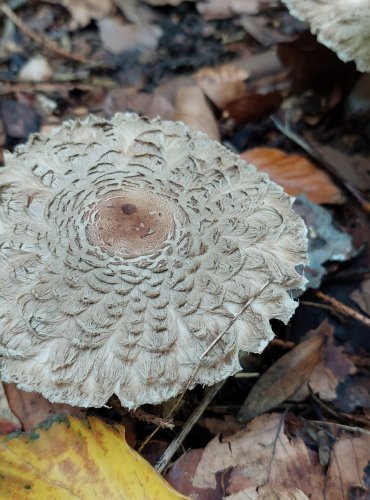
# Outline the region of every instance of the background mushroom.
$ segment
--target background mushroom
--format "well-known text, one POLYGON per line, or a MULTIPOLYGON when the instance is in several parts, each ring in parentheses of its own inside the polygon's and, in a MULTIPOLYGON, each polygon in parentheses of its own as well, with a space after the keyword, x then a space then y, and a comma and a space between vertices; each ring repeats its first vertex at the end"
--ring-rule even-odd
POLYGON ((326 0, 322 1, 312 0, 282 0, 287 6, 292 15, 309 24, 311 32, 316 35, 319 41, 324 45, 336 52, 339 58, 345 62, 354 60, 359 71, 367 72, 370 71, 370 5, 368 0, 357 0, 350 2, 346 0, 326 0))
POLYGON ((50 136, 33 135, 27 144, 6 155, 6 165, 0 173, 0 376, 3 381, 14 382, 22 389, 39 391, 50 400, 81 406, 102 406, 114 392, 125 407, 132 408, 145 403, 157 403, 176 395, 190 384, 212 384, 240 370, 238 351, 261 352, 273 335, 269 320, 275 318, 287 322, 297 305, 289 291, 304 287, 306 280, 296 268, 307 260, 306 230, 302 220, 291 208, 292 200, 281 188, 231 152, 201 133, 193 133, 181 123, 145 119, 133 114, 118 114, 110 121, 91 116, 82 121, 68 121, 50 136), (203 358, 202 353, 220 336, 219 340, 203 358))

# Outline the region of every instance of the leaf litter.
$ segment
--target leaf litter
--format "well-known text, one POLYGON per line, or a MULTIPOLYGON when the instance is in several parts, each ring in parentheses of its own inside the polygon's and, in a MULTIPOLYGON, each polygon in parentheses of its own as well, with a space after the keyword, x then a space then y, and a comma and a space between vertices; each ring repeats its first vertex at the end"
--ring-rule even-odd
MULTIPOLYGON (((204 131, 257 165, 297 198, 293 207, 303 216, 309 229, 310 261, 306 273, 310 286, 289 326, 273 325, 278 336, 260 357, 249 355, 243 362, 244 373, 230 379, 189 428, 189 418, 204 401, 202 387, 186 393, 168 420, 168 405, 143 408, 141 418, 124 410, 113 398, 104 409, 92 410, 97 426, 104 426, 103 419, 126 425, 132 446, 140 447, 154 430, 160 427, 155 440, 140 452, 154 463, 185 428, 188 433, 168 468, 167 479, 182 493, 198 499, 248 499, 367 498, 369 483, 370 376, 367 316, 370 312, 369 190, 370 132, 368 124, 369 95, 366 74, 357 73, 353 63, 344 63, 306 31, 306 26, 291 16, 278 1, 239 2, 160 0, 123 2, 119 0, 71 2, 12 0, 1 10, 0 109, 0 151, 14 148, 32 133, 58 127, 63 120, 93 113, 110 118, 116 111, 130 111, 166 119, 182 119, 193 129, 204 131), (323 301, 322 295, 336 300, 331 303, 323 301)), ((81 410, 53 405, 40 396, 5 384, 0 399, 0 429, 4 434, 18 429, 31 430, 48 416, 64 413, 71 422, 84 422, 81 410)), ((56 438, 71 444, 77 424, 73 423, 56 438)), ((54 461, 53 449, 47 445, 38 460, 54 461)), ((135 473, 141 478, 145 475, 139 466, 135 473)))

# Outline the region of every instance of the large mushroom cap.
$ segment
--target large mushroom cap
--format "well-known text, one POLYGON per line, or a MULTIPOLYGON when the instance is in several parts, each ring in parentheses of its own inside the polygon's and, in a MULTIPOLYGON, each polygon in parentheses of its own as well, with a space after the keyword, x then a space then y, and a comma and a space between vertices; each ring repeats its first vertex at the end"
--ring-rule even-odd
POLYGON ((282 0, 287 6, 292 15, 308 23, 313 34, 317 35, 318 40, 324 45, 336 52, 339 58, 345 62, 354 60, 359 71, 367 72, 370 71, 370 4, 369 0, 282 0))
POLYGON ((127 408, 164 401, 184 390, 188 383, 212 384, 240 370, 238 351, 261 352, 273 335, 269 322, 272 317, 287 322, 297 306, 288 291, 305 286, 305 280, 296 268, 306 261, 306 232, 302 219, 291 210, 292 199, 278 186, 230 151, 200 133, 193 133, 183 124, 141 118, 133 114, 118 114, 110 121, 91 116, 83 121, 69 121, 50 136, 34 135, 27 144, 6 157, 6 165, 0 174, 0 373, 2 381, 15 382, 22 389, 39 391, 50 400, 81 406, 102 406, 114 392, 127 408), (202 354, 221 333, 226 332, 201 360, 202 354))

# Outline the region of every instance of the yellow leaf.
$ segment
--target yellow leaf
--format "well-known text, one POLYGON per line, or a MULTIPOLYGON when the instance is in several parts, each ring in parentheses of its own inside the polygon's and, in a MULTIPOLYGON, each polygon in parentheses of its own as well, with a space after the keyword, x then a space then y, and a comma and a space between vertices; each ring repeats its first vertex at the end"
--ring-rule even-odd
POLYGON ((82 420, 72 417, 57 416, 49 419, 29 433, 20 433, 7 436, 0 440, 0 498, 49 500, 86 499, 174 500, 187 498, 177 492, 137 453, 128 446, 124 438, 124 426, 111 426, 96 418, 91 418, 82 420))

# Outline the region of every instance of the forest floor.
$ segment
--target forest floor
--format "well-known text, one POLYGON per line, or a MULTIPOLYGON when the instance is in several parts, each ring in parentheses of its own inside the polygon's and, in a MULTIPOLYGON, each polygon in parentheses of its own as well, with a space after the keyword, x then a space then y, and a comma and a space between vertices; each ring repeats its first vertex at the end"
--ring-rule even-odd
POLYGON ((300 304, 288 325, 272 322, 276 337, 261 355, 241 354, 242 371, 214 389, 197 387, 187 392, 172 413, 173 401, 128 413, 114 396, 104 408, 83 410, 49 403, 40 394, 22 392, 12 384, 5 384, 0 401, 0 430, 3 434, 20 429, 28 432, 50 415, 59 412, 80 417, 87 415, 126 426, 126 441, 158 469, 179 492, 201 500, 222 498, 239 499, 349 499, 369 499, 370 475, 370 228, 370 74, 360 73, 353 62, 343 63, 333 52, 317 42, 304 23, 295 19, 279 1, 249 1, 91 0, 71 1, 11 0, 0 5, 0 162, 5 150, 11 150, 35 132, 47 133, 67 119, 82 118, 92 113, 108 119, 118 112, 131 112, 185 122, 191 129, 201 130, 265 172, 296 199, 294 206, 308 226, 310 264, 307 268, 308 288, 299 298, 300 304), (162 455, 172 442, 173 456, 162 455))

